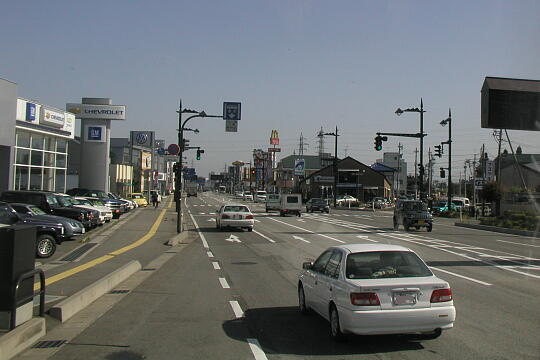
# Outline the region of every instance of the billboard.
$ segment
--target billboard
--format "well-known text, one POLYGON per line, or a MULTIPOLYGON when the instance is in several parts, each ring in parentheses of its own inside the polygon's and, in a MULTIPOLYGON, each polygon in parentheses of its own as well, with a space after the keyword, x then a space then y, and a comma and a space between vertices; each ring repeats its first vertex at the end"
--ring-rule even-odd
POLYGON ((107 105, 87 104, 67 103, 66 106, 66 110, 71 113, 75 114, 77 118, 82 119, 96 119, 119 120, 125 120, 126 116, 126 105, 107 105))
POLYGON ((303 176, 305 175, 305 160, 303 159, 297 159, 295 160, 294 175, 303 176))
POLYGON ((540 131, 540 80, 530 80, 502 78, 486 77, 481 92, 481 128, 540 131))

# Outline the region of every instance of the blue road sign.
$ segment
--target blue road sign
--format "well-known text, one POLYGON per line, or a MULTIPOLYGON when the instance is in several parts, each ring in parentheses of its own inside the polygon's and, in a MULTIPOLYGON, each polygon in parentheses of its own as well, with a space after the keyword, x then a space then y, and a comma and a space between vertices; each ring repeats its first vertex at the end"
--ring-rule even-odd
POLYGON ((241 103, 239 102, 224 102, 223 105, 223 119, 226 120, 240 120, 241 118, 241 103))

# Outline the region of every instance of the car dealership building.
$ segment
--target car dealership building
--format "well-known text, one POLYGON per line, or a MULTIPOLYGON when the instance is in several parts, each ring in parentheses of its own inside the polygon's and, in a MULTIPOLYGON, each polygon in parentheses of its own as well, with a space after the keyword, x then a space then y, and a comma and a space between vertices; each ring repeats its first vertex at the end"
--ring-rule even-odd
POLYGON ((66 181, 68 157, 68 142, 75 137, 75 115, 71 113, 34 101, 17 97, 17 84, 8 80, 0 79, 0 191, 8 190, 44 190, 66 192, 66 181))

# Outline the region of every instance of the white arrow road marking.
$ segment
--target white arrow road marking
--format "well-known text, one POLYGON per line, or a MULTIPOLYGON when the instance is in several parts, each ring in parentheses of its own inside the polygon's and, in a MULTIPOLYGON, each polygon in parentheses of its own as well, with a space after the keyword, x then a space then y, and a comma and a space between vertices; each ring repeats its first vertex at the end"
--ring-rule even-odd
POLYGON ((367 235, 357 235, 356 237, 361 239, 364 240, 370 241, 373 242, 379 242, 376 240, 369 239, 367 235))
POLYGON ((301 219, 297 219, 298 222, 305 222, 305 220, 301 219))
POLYGON ((304 239, 304 238, 297 236, 293 236, 294 239, 304 241, 302 242, 310 243, 310 241, 304 239))
POLYGON ((237 242, 239 243, 242 241, 235 235, 232 234, 228 237, 230 238, 225 239, 225 241, 233 242, 237 242))
POLYGON ((202 215, 206 215, 205 214, 204 212, 202 212, 198 214, 202 215))
POLYGON ((206 221, 208 222, 213 222, 217 221, 213 218, 211 218, 206 221))

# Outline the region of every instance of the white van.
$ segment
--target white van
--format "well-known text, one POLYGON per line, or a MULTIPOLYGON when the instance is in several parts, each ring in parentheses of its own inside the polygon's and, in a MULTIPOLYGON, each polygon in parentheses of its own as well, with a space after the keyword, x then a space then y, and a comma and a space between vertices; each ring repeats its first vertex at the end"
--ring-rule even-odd
POLYGON ((288 214, 294 214, 300 217, 302 208, 302 198, 301 194, 282 194, 280 202, 280 216, 284 216, 288 214))
POLYGON ((264 203, 266 200, 266 195, 267 195, 266 191, 262 190, 260 191, 256 191, 255 198, 254 197, 254 202, 260 202, 264 203))
POLYGON ((266 212, 268 212, 271 210, 280 210, 280 195, 278 194, 267 194, 266 198, 265 207, 266 212))
POLYGON ((470 206, 471 205, 469 199, 464 197, 452 197, 452 202, 457 208, 468 209, 470 206))

